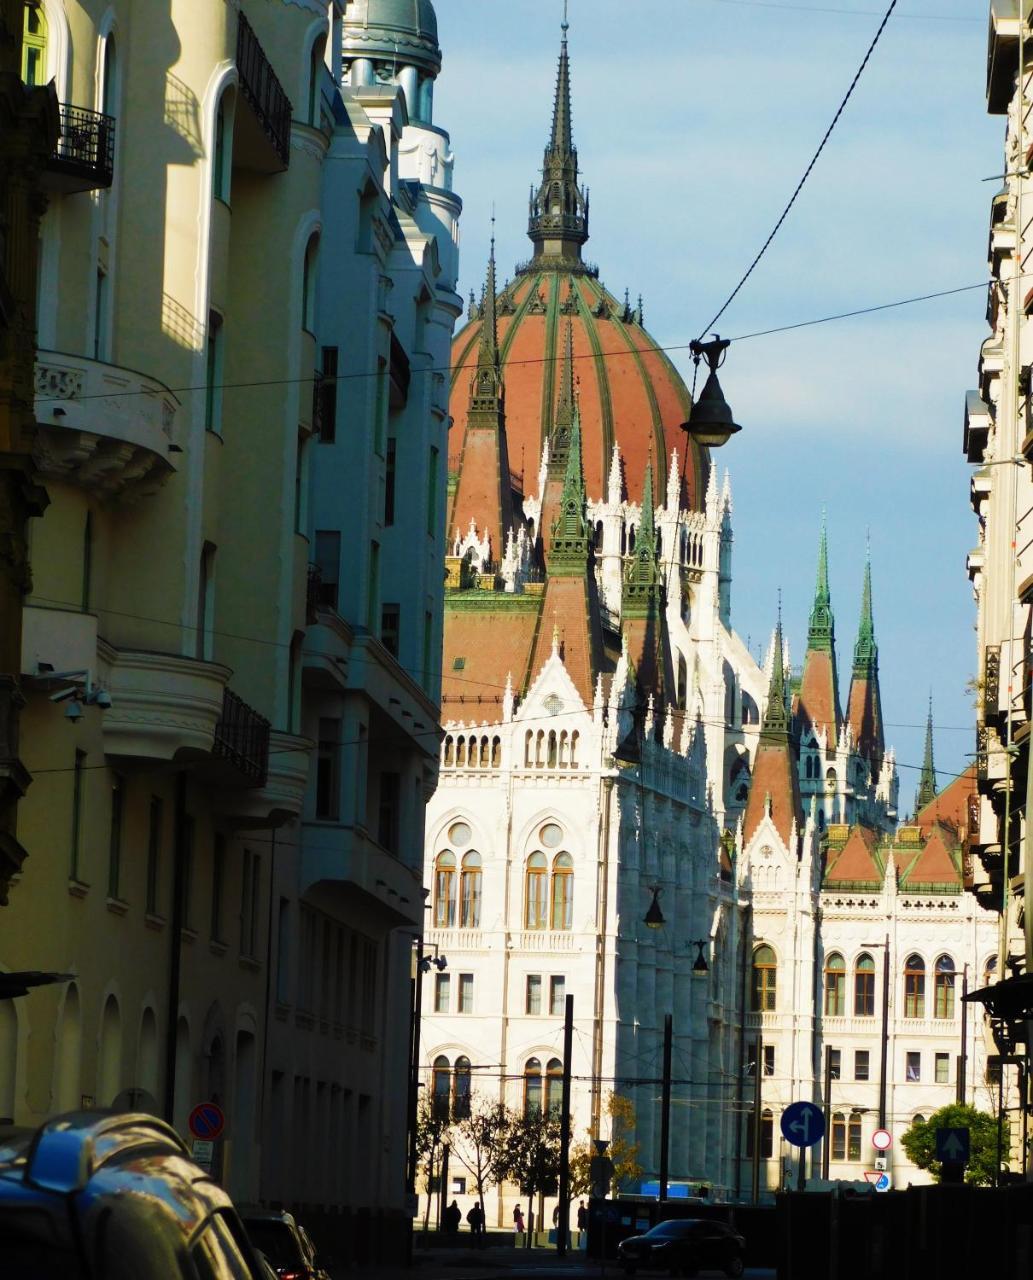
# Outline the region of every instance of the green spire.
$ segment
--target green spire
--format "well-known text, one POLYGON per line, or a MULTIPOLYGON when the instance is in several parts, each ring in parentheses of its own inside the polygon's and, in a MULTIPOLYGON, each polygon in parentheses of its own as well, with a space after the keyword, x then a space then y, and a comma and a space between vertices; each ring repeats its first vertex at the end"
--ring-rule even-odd
POLYGON ((854 652, 854 675, 859 676, 870 676, 878 669, 878 650, 875 638, 872 608, 871 577, 871 559, 869 550, 866 556, 860 620, 854 652))
POLYGON ((497 324, 495 245, 493 234, 481 310, 481 330, 479 346, 477 371, 471 387, 470 411, 497 413, 502 407, 502 379, 497 324))
POLYGON ((784 665, 784 645, 780 605, 773 646, 772 665, 767 704, 762 725, 761 741, 771 743, 787 743, 789 735, 789 722, 786 701, 786 675, 784 665))
POLYGON ((622 613, 626 616, 648 616, 655 605, 659 578, 657 559, 652 454, 650 453, 645 474, 640 522, 635 534, 635 551, 626 571, 623 594, 622 613))
POLYGON ((573 421, 574 415, 573 339, 573 319, 568 317, 565 335, 565 348, 561 374, 560 386, 555 418, 556 434, 560 434, 565 429, 569 429, 573 421))
POLYGON ((932 697, 930 692, 926 731, 924 756, 921 774, 916 800, 916 815, 934 799, 937 793, 936 782, 936 774, 933 755, 933 732, 932 697))
POLYGON ((560 506, 560 512, 552 527, 552 539, 548 554, 548 567, 550 574, 584 573, 587 565, 589 542, 589 529, 585 514, 586 500, 582 461, 582 452, 579 408, 575 401, 560 506))
POLYGON ((809 650, 834 651, 834 625, 828 577, 828 554, 826 520, 823 512, 815 597, 810 617, 807 646, 809 650))

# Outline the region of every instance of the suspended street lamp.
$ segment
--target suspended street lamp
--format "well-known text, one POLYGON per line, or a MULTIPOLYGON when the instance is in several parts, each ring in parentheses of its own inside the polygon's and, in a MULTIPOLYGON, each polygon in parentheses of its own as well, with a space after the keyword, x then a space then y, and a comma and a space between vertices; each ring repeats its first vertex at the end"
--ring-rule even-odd
POLYGON ((700 395, 692 407, 688 421, 682 424, 682 429, 701 447, 718 448, 726 444, 730 437, 742 429, 733 419, 731 410, 722 392, 716 371, 724 361, 730 341, 715 334, 710 342, 692 340, 690 350, 697 365, 701 359, 705 360, 709 369, 709 375, 700 395))

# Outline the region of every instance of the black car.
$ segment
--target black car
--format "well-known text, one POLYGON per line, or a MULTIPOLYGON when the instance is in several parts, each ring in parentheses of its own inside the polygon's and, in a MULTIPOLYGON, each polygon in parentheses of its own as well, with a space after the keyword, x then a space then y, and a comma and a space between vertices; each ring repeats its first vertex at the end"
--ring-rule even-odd
POLYGON ((623 1240, 618 1247, 618 1256, 627 1276, 633 1276, 639 1267, 666 1270, 672 1275, 694 1276, 701 1270, 721 1270, 731 1277, 740 1277, 744 1271, 746 1242, 742 1236, 727 1224, 713 1220, 687 1218, 661 1222, 646 1233, 623 1240))
POLYGON ((265 1259, 280 1280, 329 1280, 328 1274, 319 1263, 311 1239, 303 1228, 290 1213, 278 1210, 241 1208, 241 1217, 246 1231, 254 1247, 262 1253, 265 1259))

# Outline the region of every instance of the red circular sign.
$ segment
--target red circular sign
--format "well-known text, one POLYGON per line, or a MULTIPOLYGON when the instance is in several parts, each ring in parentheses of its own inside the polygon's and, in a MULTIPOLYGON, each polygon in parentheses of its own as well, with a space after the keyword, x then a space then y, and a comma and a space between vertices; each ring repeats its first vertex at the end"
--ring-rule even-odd
POLYGON ((877 1129, 872 1136, 872 1144, 875 1149, 881 1151, 888 1150, 892 1144, 892 1135, 888 1130, 882 1129, 877 1129))
POLYGON ((213 1102, 205 1102, 194 1107, 188 1118, 188 1126, 191 1133, 195 1138, 204 1141, 213 1141, 218 1139, 222 1134, 225 1124, 225 1117, 221 1108, 213 1102))

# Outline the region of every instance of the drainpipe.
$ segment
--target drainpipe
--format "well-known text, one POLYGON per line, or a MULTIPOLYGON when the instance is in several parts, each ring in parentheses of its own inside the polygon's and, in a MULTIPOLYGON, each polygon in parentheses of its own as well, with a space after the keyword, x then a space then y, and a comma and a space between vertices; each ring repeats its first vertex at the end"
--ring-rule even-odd
POLYGON ((174 1121, 176 1086, 178 1013, 179 1009, 182 953, 182 933, 185 923, 185 909, 187 821, 186 803, 187 779, 185 770, 177 774, 174 823, 174 865, 171 921, 171 945, 167 1003, 166 1058, 164 1116, 171 1125, 174 1121))

